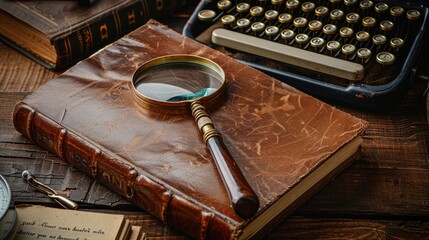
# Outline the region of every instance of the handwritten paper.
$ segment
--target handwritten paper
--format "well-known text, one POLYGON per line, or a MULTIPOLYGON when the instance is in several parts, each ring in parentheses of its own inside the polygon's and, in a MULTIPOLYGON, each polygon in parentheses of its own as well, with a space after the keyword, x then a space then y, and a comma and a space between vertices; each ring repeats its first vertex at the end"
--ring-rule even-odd
POLYGON ((26 240, 94 240, 108 239, 117 240, 128 239, 132 235, 131 230, 131 226, 124 216, 119 214, 111 214, 71 210, 62 209, 31 205, 16 206, 18 219, 17 226, 15 233, 15 239, 26 240))

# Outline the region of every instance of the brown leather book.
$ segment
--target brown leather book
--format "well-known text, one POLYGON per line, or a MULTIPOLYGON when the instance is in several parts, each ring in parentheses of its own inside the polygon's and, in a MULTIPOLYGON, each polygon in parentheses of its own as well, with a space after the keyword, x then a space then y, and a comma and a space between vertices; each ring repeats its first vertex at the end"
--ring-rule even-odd
POLYGON ((311 196, 336 174, 347 166, 358 152, 362 140, 360 136, 366 126, 366 122, 341 111, 206 46, 189 39, 154 21, 150 21, 145 25, 74 66, 33 93, 16 105, 13 119, 15 128, 34 142, 54 153, 67 162, 91 176, 161 220, 167 225, 195 239, 247 239, 253 236, 260 236, 311 196), (224 185, 210 153, 207 149, 191 114, 165 114, 142 108, 136 101, 131 84, 134 72, 144 63, 156 57, 173 54, 192 54, 212 60, 221 66, 226 76, 226 96, 224 101, 210 111, 210 115, 241 172, 259 199, 260 205, 255 215, 245 219, 238 216, 233 210, 224 185))
POLYGON ((18 1, 0 0, 0 36, 3 41, 48 68, 59 69, 74 64, 78 61, 83 59, 104 46, 114 41, 145 23, 150 18, 159 18, 170 16, 174 13, 181 10, 192 3, 196 4, 197 0, 175 0, 153 1, 128 0, 88 1, 93 2, 89 7, 78 3, 86 1, 18 1))

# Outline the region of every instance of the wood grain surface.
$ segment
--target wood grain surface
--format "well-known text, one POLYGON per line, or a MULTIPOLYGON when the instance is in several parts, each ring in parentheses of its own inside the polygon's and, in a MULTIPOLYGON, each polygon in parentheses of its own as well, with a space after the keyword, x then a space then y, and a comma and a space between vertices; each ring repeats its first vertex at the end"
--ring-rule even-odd
MULTIPOLYGON (((366 112, 338 106, 342 109, 366 120, 370 124, 364 136, 362 155, 359 160, 337 177, 294 213, 273 229, 267 239, 429 239, 429 130, 424 92, 429 81, 425 72, 421 75, 397 107, 383 112, 366 112)), ((0 172, 10 184, 15 203, 28 203, 54 205, 52 201, 26 184, 21 177, 22 171, 28 169, 41 181, 74 200, 79 201, 81 209, 127 214, 132 223, 142 225, 148 239, 185 239, 187 238, 163 225, 157 220, 56 157, 32 143, 13 129, 12 121, 12 111, 17 102, 60 73, 48 70, 0 42, 0 172)), ((164 23, 180 29, 184 23, 183 19, 171 19, 164 23)))

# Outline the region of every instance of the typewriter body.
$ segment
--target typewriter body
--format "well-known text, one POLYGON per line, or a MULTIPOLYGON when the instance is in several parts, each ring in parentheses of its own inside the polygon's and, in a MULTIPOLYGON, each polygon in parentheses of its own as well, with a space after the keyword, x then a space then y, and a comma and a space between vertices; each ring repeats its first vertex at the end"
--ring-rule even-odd
POLYGON ((206 0, 201 1, 183 30, 183 34, 204 43, 303 91, 317 97, 365 109, 378 109, 387 107, 397 102, 402 94, 414 82, 417 60, 424 44, 429 45, 427 30, 429 19, 429 1, 360 0, 206 0))

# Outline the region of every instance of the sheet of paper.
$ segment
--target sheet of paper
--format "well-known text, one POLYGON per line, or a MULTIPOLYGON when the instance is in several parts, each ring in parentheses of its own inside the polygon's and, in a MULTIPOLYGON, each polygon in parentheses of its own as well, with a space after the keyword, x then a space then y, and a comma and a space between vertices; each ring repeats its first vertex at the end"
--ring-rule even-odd
POLYGON ((16 206, 18 221, 14 239, 27 240, 31 240, 35 239, 42 240, 88 240, 115 239, 119 240, 121 234, 126 226, 131 227, 127 225, 123 215, 110 214, 52 208, 33 205, 16 206))

